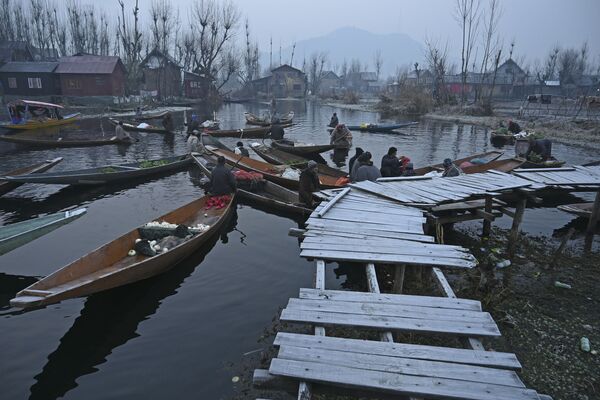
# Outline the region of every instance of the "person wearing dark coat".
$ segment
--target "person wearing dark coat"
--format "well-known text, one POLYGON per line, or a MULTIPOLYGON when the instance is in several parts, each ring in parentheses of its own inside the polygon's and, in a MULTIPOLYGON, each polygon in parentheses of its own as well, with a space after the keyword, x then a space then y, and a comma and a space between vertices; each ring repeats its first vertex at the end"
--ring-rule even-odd
POLYGON ((442 177, 453 177, 458 176, 462 174, 462 170, 454 164, 450 158, 446 158, 443 162, 444 171, 442 175, 442 177))
POLYGON ((508 131, 509 131, 514 134, 516 134, 522 131, 522 130, 519 124, 511 120, 508 123, 508 131))
POLYGON ((240 155, 246 157, 250 157, 249 151, 245 148, 243 142, 239 141, 238 141, 234 150, 234 151, 236 155, 240 155))
POLYGON ((210 193, 216 196, 229 195, 235 192, 237 187, 236 180, 231 170, 225 166, 225 159, 223 156, 219 156, 217 160, 217 166, 212 169, 210 181, 210 193))
POLYGON ((191 121, 188 123, 187 127, 187 131, 188 135, 195 131, 201 131, 197 116, 195 114, 191 116, 191 121))
POLYGON ((378 168, 374 166, 371 160, 371 153, 366 151, 359 159, 359 166, 355 174, 353 182, 359 182, 367 180, 370 181, 375 181, 382 176, 378 168))
POLYGON ((171 113, 167 113, 163 118, 162 123, 163 127, 169 132, 173 132, 174 130, 174 124, 171 113))
POLYGON ((382 177, 394 177, 401 176, 403 171, 402 165, 399 160, 397 156, 397 149, 394 147, 390 147, 386 155, 382 157, 380 172, 382 177))
POLYGON ((530 145, 528 150, 526 154, 526 158, 529 159, 531 153, 535 153, 541 156, 542 161, 546 161, 551 158, 552 148, 552 143, 550 139, 536 139, 530 138, 530 145))
POLYGON ((317 172, 317 164, 314 160, 310 160, 306 169, 301 172, 299 180, 299 197, 301 202, 310 208, 314 207, 313 206, 313 193, 319 190, 319 178, 317 172))
POLYGON ((278 119, 274 119, 272 124, 271 127, 270 138, 273 140, 282 140, 284 137, 285 132, 278 119))
POLYGON ((334 128, 339 124, 338 116, 337 118, 337 113, 334 112, 330 120, 330 124, 329 122, 328 126, 334 128))
POLYGON ((358 147, 356 149, 355 155, 351 157, 348 164, 349 168, 348 171, 351 172, 354 164, 359 157, 364 153, 364 150, 362 148, 358 147))
POLYGON ((411 176, 415 176, 414 166, 413 163, 409 162, 410 163, 407 163, 403 173, 402 176, 407 176, 407 177, 411 176))

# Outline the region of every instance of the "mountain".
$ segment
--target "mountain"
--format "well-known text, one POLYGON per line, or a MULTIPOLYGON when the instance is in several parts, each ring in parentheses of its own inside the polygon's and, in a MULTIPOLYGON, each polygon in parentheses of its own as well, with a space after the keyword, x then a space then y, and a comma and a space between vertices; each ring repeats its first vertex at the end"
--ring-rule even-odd
MULTIPOLYGON (((369 32, 365 30, 353 27, 343 27, 323 36, 297 41, 294 53, 293 65, 297 68, 302 68, 304 58, 308 61, 311 55, 318 52, 326 52, 328 57, 328 64, 325 69, 333 69, 336 65, 341 66, 345 58, 348 63, 354 58, 360 59, 362 63, 368 65, 367 70, 374 71, 374 55, 377 50, 381 50, 383 62, 381 73, 382 79, 394 73, 397 66, 413 65, 416 60, 421 64, 424 57, 424 50, 423 45, 409 36, 401 33, 379 34, 369 32)), ((292 46, 282 49, 281 60, 284 64, 290 62, 292 46)), ((264 68, 269 65, 269 51, 261 53, 261 64, 264 68)), ((279 49, 273 48, 273 63, 275 67, 279 64, 279 49)))

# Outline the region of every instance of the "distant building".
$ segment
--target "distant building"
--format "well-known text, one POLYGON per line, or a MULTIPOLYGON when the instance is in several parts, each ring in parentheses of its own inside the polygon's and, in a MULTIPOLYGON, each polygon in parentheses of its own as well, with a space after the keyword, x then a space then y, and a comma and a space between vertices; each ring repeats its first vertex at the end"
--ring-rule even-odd
POLYGON ((181 94, 181 67, 170 55, 166 54, 155 48, 146 57, 141 64, 142 75, 140 89, 140 95, 147 96, 157 97, 160 99, 172 97, 179 97, 181 94))
POLYGON ((336 95, 340 93, 342 88, 342 81, 340 77, 332 71, 324 71, 321 76, 321 79, 319 87, 319 95, 324 97, 336 95))
POLYGON ((19 96, 26 98, 45 96, 53 96, 61 94, 58 79, 54 72, 58 65, 58 62, 9 62, 0 67, 0 81, 4 90, 4 95, 19 96))
POLYGON ((360 94, 376 94, 380 92, 383 86, 378 82, 377 76, 375 72, 354 72, 352 73, 348 73, 345 78, 344 81, 346 89, 352 91, 356 92, 360 94))
POLYGON ((183 87, 184 89, 184 96, 187 98, 197 99, 198 98, 205 98, 210 91, 214 88, 214 85, 210 79, 202 75, 186 71, 184 73, 183 87))
POLYGON ((0 65, 1 65, 7 62, 16 61, 34 61, 34 57, 32 49, 27 42, 23 41, 0 41, 0 65))
POLYGON ((61 92, 63 96, 123 96, 125 92, 125 78, 126 70, 119 57, 115 56, 77 55, 76 56, 64 57, 60 58, 55 73, 59 76, 61 92))
POLYGON ((271 75, 254 80, 248 83, 244 91, 249 92, 258 97, 273 98, 302 98, 306 96, 307 88, 307 83, 306 74, 300 70, 286 64, 271 70, 271 75))

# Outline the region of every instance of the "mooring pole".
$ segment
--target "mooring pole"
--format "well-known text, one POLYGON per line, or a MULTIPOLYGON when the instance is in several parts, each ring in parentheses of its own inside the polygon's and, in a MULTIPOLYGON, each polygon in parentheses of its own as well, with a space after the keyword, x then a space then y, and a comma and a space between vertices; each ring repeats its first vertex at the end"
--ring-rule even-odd
POLYGON ((522 197, 518 202, 515 211, 515 216, 513 217, 513 221, 511 229, 509 236, 508 250, 509 258, 513 258, 515 252, 516 246, 516 242, 518 238, 519 231, 519 227, 522 221, 523 216, 527 201, 526 197, 522 197))

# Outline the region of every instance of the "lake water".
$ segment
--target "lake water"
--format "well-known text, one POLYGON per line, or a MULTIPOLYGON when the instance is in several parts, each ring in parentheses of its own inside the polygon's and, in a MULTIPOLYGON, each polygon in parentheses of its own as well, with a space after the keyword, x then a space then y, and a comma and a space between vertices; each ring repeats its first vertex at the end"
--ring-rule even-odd
MULTIPOLYGON (((268 213, 243 204, 238 205, 237 214, 223 234, 212 241, 203 250, 169 272, 146 281, 80 299, 75 299, 28 312, 19 312, 9 307, 8 302, 17 291, 129 230, 201 196, 196 169, 137 184, 84 189, 47 185, 26 185, 0 198, 0 224, 12 223, 45 214, 82 206, 89 208, 87 214, 71 223, 0 257, 0 386, 2 399, 155 399, 192 397, 206 399, 230 398, 236 391, 231 379, 237 372, 236 367, 248 360, 243 354, 268 346, 259 340, 288 298, 297 296, 299 288, 312 286, 313 264, 300 258, 297 239, 287 236, 287 230, 298 222, 288 216, 268 213)), ((489 142, 489 130, 472 126, 427 121, 396 134, 354 133, 354 145, 372 152, 376 165, 391 145, 411 158, 416 167, 493 149, 489 142)), ((139 135, 140 141, 127 148, 108 146, 92 148, 37 150, 0 143, 0 173, 59 156, 65 159, 51 171, 85 168, 186 153, 185 134, 178 133, 167 136, 156 134, 139 135)), ((329 142, 325 127, 333 111, 347 124, 378 121, 378 114, 338 109, 313 103, 279 101, 278 112, 294 110, 296 126, 285 130, 288 138, 317 144, 329 142)), ((526 210, 523 228, 527 233, 549 235, 573 221, 574 217, 550 207, 526 210)), ((81 119, 76 125, 38 134, 71 137, 113 135, 113 129, 104 118, 81 119)), ((224 129, 244 127, 243 111, 261 114, 269 106, 229 104, 217 110, 224 129)), ((555 144, 553 150, 556 157, 573 164, 587 162, 599 158, 595 151, 555 144)), ((341 288, 345 279, 327 267, 327 288, 341 288)), ((507 228, 511 220, 502 218, 493 224, 507 228)), ((184 113, 177 113, 174 120, 181 126, 184 113)), ((237 139, 225 139, 225 144, 233 145, 237 139)), ((510 145, 504 150, 511 156, 514 149, 510 145)), ((200 114, 210 114, 211 110, 196 110, 200 114)), ((324 158, 332 165, 329 153, 324 158)))

